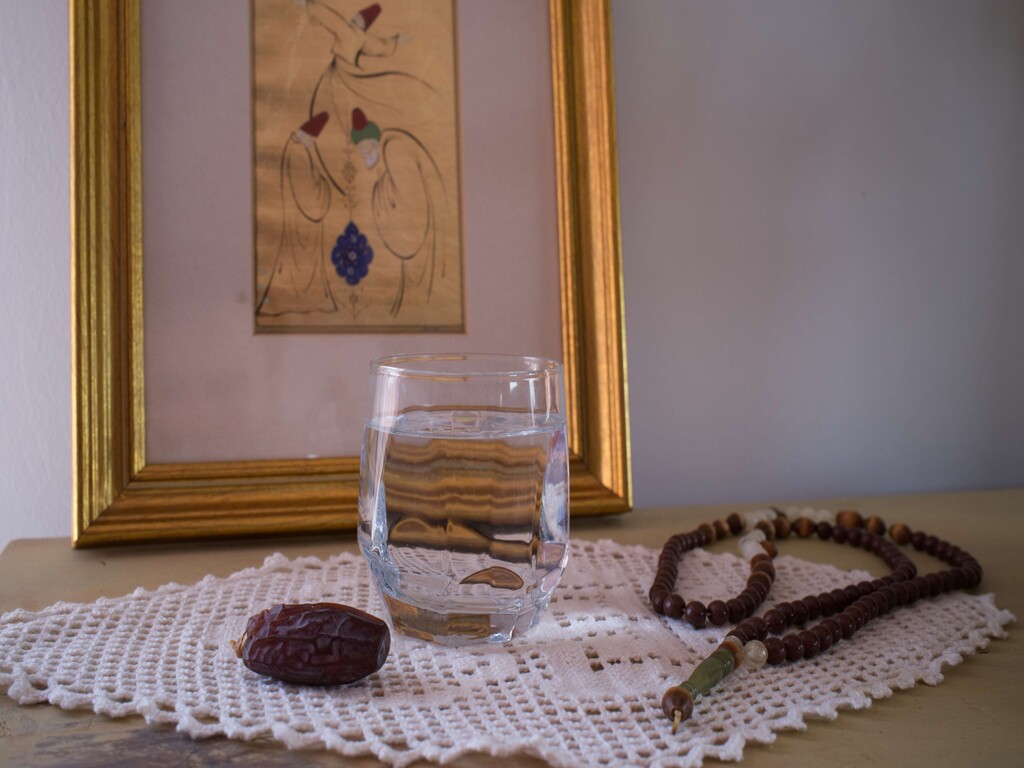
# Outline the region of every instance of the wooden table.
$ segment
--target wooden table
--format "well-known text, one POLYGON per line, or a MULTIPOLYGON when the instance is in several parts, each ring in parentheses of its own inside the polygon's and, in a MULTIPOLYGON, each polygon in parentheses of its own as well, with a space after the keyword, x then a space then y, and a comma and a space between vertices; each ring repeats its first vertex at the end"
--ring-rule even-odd
MULTIPOLYGON (((921 685, 875 702, 869 710, 842 711, 836 721, 812 721, 804 732, 781 732, 773 745, 747 745, 743 761, 746 766, 862 766, 868 764, 907 766, 1024 766, 1024 645, 1014 624, 1007 640, 993 640, 988 649, 945 671, 945 682, 935 687, 921 685)), ((151 589, 168 582, 191 583, 210 573, 222 577, 242 568, 259 565, 268 554, 328 556, 341 550, 357 551, 354 539, 257 542, 158 547, 74 550, 62 538, 13 541, 0 555, 0 612, 16 608, 41 609, 57 601, 92 601, 102 596, 121 596, 139 586, 151 589)), ((147 726, 140 717, 113 720, 85 711, 66 712, 48 705, 21 707, 0 693, 0 764, 44 766, 174 765, 179 766, 243 764, 248 768, 291 765, 376 766, 374 759, 346 760, 331 752, 287 750, 275 741, 237 742, 222 738, 194 741, 166 726, 147 726)), ((902 521, 956 543, 975 555, 986 569, 981 591, 995 593, 998 605, 1024 618, 1024 590, 1018 578, 1024 571, 1024 489, 989 492, 813 500, 799 503, 827 509, 854 508, 892 522, 902 521)), ((756 505, 646 510, 612 518, 573 521, 573 537, 584 539, 606 538, 657 547, 669 533, 693 528, 695 524, 756 505)), ((876 559, 864 553, 811 540, 791 540, 785 545, 787 554, 880 573, 876 559)), ((534 758, 498 759, 472 754, 453 764, 460 766, 537 766, 534 758)), ((917 556, 924 572, 934 567, 930 558, 917 556)))

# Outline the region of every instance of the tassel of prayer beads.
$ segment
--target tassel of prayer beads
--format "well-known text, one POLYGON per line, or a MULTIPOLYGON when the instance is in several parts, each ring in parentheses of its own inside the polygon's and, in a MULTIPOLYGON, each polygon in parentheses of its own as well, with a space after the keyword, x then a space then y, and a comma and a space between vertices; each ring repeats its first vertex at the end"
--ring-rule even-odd
POLYGON ((737 637, 730 635, 725 638, 719 647, 696 667, 686 681, 667 690, 662 700, 662 709, 666 716, 673 721, 672 734, 676 732, 680 724, 691 717, 695 700, 708 692, 745 661, 750 666, 761 667, 767 659, 767 651, 761 642, 753 640, 744 645, 737 637))

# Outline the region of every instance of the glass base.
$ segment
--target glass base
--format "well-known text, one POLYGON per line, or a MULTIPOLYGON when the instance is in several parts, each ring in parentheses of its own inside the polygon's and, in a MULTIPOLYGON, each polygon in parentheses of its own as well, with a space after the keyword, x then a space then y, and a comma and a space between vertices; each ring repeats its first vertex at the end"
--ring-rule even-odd
POLYGON ((534 605, 526 606, 519 613, 493 612, 440 612, 407 603, 385 593, 384 598, 393 631, 398 634, 451 647, 488 643, 502 643, 524 634, 536 624, 545 606, 534 605))

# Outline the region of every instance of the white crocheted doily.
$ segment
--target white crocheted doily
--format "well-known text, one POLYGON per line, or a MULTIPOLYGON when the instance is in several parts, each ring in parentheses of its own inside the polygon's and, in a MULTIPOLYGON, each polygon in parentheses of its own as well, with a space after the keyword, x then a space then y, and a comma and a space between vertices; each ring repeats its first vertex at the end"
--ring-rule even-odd
MULTIPOLYGON (((694 665, 716 648, 726 628, 693 629, 652 613, 646 595, 658 552, 641 547, 573 541, 568 570, 544 617, 529 635, 505 645, 450 649, 394 636, 390 656, 379 673, 350 686, 322 688, 282 684, 249 672, 236 657, 228 641, 240 637, 249 616, 277 602, 336 601, 384 615, 361 557, 344 553, 329 560, 272 556, 260 567, 186 586, 175 584, 89 604, 59 603, 39 612, 13 611, 0 617, 0 688, 21 704, 48 702, 67 708, 88 708, 112 717, 139 713, 150 722, 172 723, 195 738, 221 734, 239 740, 271 735, 291 747, 322 746, 346 755, 371 755, 399 767, 423 758, 444 762, 464 753, 535 754, 555 766, 658 765, 699 766, 706 757, 739 760, 746 742, 771 742, 779 729, 801 729, 806 716, 833 718, 840 707, 862 708, 897 689, 941 682, 943 664, 953 665, 999 636, 1013 615, 996 607, 991 595, 946 594, 888 614, 812 661, 733 674, 696 704, 693 718, 673 737, 658 704, 665 690, 688 676, 694 665)), ((688 598, 708 600, 742 590, 749 566, 736 555, 688 552, 679 573, 688 598)), ((771 602, 789 600, 871 577, 780 555, 771 602)))

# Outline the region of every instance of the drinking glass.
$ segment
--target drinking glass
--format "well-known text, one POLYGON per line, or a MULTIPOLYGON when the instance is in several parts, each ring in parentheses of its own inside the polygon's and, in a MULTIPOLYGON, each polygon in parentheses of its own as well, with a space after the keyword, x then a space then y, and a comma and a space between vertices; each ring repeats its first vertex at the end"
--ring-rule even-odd
POLYGON ((358 539, 384 603, 394 632, 451 646, 507 641, 534 626, 547 605, 567 563, 569 515, 564 379, 562 364, 545 358, 492 354, 395 355, 370 362, 371 411, 366 421, 361 462, 358 539))

